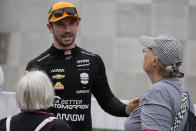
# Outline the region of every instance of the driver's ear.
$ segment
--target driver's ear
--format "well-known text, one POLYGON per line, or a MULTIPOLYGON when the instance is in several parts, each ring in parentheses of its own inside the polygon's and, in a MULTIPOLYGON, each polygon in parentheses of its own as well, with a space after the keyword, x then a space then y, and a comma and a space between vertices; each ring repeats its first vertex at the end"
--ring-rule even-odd
POLYGON ((47 27, 51 33, 53 33, 53 29, 52 25, 48 23, 47 26, 47 27))

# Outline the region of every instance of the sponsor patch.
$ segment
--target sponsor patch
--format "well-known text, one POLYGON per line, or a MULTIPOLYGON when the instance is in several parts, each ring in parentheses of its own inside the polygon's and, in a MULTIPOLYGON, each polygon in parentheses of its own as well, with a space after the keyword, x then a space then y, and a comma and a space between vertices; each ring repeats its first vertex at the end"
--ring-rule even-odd
POLYGON ((64 87, 62 83, 61 82, 57 82, 54 86, 55 91, 56 90, 60 90, 64 89, 64 87))
POLYGON ((51 73, 56 73, 56 72, 60 73, 61 72, 65 72, 65 70, 63 69, 53 69, 52 68, 51 73))
POLYGON ((80 82, 85 85, 89 83, 89 75, 86 73, 81 73, 80 76, 80 82))
POLYGON ((72 58, 72 56, 68 56, 64 59, 68 60, 72 58))
POLYGON ((78 64, 77 67, 83 67, 90 66, 90 63, 85 63, 87 64, 78 64))
POLYGON ((71 55, 71 50, 66 50, 65 52, 64 50, 64 55, 71 55))
POLYGON ((86 69, 77 69, 80 71, 87 71, 91 69, 88 68, 84 68, 86 69))
POLYGON ((90 66, 90 62, 89 59, 80 59, 76 61, 77 65, 77 67, 81 67, 90 66))
POLYGON ((77 90, 76 93, 79 94, 86 94, 90 92, 89 90, 77 90))
POLYGON ((69 114, 61 113, 57 113, 57 118, 62 119, 68 121, 75 121, 73 122, 80 121, 84 121, 85 119, 85 114, 69 114))
POLYGON ((52 79, 61 79, 65 77, 65 75, 58 74, 53 76, 52 75, 52 79))
POLYGON ((85 63, 89 63, 89 59, 79 59, 78 61, 77 59, 77 64, 85 63))

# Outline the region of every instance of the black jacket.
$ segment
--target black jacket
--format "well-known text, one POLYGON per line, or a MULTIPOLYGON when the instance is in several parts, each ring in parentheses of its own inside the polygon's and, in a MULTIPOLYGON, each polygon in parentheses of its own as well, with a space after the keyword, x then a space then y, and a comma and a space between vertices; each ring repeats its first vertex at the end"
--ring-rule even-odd
MULTIPOLYGON (((10 131, 34 131, 41 122, 45 119, 49 117, 51 117, 51 115, 47 114, 43 114, 31 112, 27 112, 25 113, 19 113, 19 114, 12 117, 10 124, 10 131)), ((61 120, 62 119, 54 119, 53 121, 46 124, 40 131, 71 131, 70 127, 69 126, 66 122, 61 120)), ((6 118, 5 118, 1 120, 0 121, 0 131, 6 131, 6 118)))
POLYGON ((81 48, 76 46, 76 47, 70 50, 62 50, 56 49, 53 45, 49 49, 33 60, 28 63, 26 70, 28 71, 36 69, 42 70, 46 72, 50 78, 53 84, 55 91, 56 95, 56 99, 50 111, 56 114, 58 118, 60 118, 67 121, 71 127, 73 131, 92 131, 91 114, 91 94, 93 94, 97 100, 100 106, 107 112, 113 115, 118 116, 127 116, 125 112, 125 104, 121 103, 112 93, 109 87, 107 79, 105 72, 105 68, 104 64, 102 60, 99 56, 92 53, 88 52, 81 48))

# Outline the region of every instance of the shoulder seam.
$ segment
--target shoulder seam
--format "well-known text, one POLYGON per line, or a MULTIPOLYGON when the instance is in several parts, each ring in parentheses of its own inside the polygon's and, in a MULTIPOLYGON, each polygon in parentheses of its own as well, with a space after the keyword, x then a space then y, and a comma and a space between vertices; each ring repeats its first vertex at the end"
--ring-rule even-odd
POLYGON ((92 56, 97 56, 95 54, 82 50, 81 49, 81 53, 92 56))
POLYGON ((39 62, 46 58, 50 56, 49 52, 48 54, 37 60, 39 62))

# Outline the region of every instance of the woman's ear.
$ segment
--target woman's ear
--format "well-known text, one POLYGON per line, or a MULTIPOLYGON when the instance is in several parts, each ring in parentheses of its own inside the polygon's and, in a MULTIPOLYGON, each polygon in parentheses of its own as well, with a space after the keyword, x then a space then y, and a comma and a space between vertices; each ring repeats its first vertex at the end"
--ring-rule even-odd
POLYGON ((154 56, 153 61, 153 66, 157 66, 159 64, 159 60, 157 56, 154 56))

